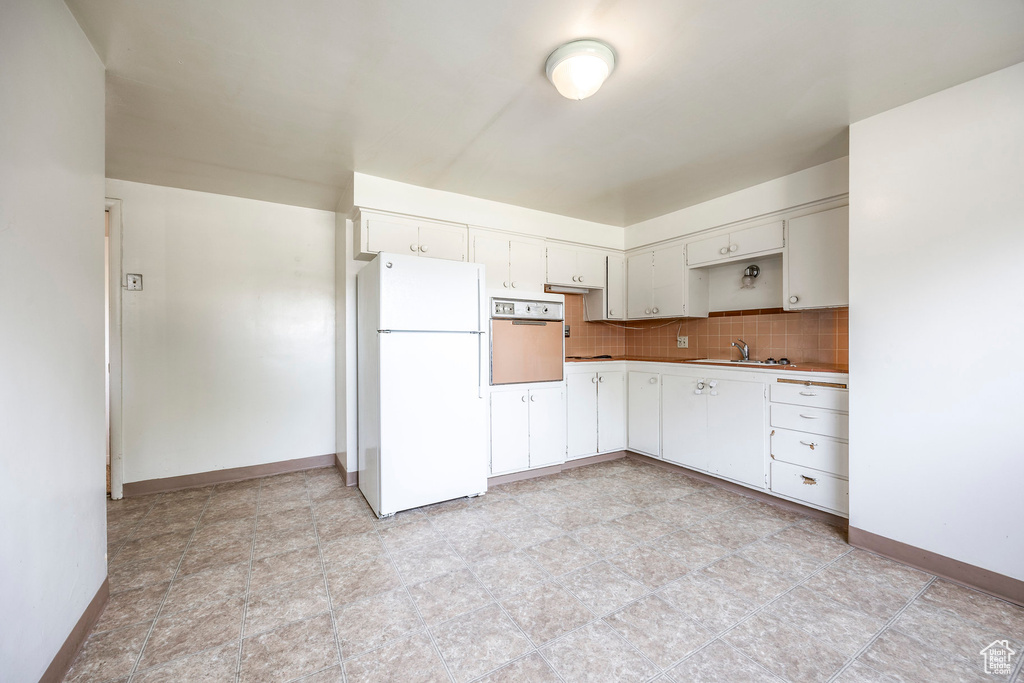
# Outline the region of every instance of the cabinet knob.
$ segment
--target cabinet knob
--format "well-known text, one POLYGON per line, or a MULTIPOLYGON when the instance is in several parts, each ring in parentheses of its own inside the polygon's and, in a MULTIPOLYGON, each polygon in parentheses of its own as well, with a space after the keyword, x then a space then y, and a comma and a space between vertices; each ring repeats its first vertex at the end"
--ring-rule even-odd
POLYGON ((789 301, 791 304, 795 304, 799 301, 799 297, 794 295, 789 297, 789 301))
POLYGON ((657 384, 657 380, 658 381, 656 377, 653 377, 649 379, 649 383, 652 384, 657 384))
POLYGON ((716 390, 711 390, 710 393, 711 396, 717 396, 719 392, 716 390))
POLYGON ((644 314, 649 314, 651 313, 651 309, 649 308, 645 308, 644 312, 646 313, 644 314))
POLYGON ((659 313, 659 309, 658 307, 654 307, 652 310, 652 313, 655 314, 659 313))
POLYGON ((531 394, 530 399, 531 402, 535 402, 536 400, 536 396, 531 394))
POLYGON ((592 383, 596 383, 595 384, 598 382, 598 378, 595 376, 593 377, 592 378, 592 383))
POLYGON ((521 401, 524 402, 528 401, 527 400, 526 394, 521 397, 521 401))
POLYGON ((723 255, 728 253, 729 249, 728 247, 723 247, 718 251, 721 252, 719 253, 723 255))
POLYGON ((511 286, 512 288, 516 288, 517 287, 517 283, 514 281, 512 281, 511 286))
POLYGON ((505 288, 509 288, 509 283, 508 281, 504 281, 503 283, 503 287, 505 288))
POLYGON ((417 244, 411 244, 410 246, 410 250, 414 252, 417 252, 419 248, 419 245, 417 244))
POLYGON ((421 245, 419 248, 420 252, 425 253, 429 250, 428 249, 427 245, 421 245))
POLYGON ((584 277, 585 276, 581 275, 579 276, 578 277, 578 281, 582 283, 584 281, 584 277))
POLYGON ((711 380, 707 383, 710 388, 714 388, 716 387, 718 382, 715 380, 711 380))
POLYGON ((578 282, 578 277, 574 275, 572 278, 573 282, 578 282))
POLYGON ((700 389, 695 389, 694 393, 697 395, 701 395, 702 394, 702 390, 700 389))
POLYGON ((598 378, 598 382, 603 383, 604 378, 603 376, 599 376, 598 378))
POLYGON ((736 252, 738 249, 738 245, 735 244, 731 244, 729 248, 729 252, 736 252))
POLYGON ((614 309, 609 308, 608 311, 608 315, 610 316, 614 316, 615 314, 615 313, 614 309))

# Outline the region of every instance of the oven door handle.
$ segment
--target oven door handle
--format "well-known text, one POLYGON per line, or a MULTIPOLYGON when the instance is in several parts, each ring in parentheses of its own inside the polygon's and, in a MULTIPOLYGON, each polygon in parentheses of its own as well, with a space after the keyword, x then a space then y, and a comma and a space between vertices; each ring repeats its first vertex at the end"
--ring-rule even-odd
POLYGON ((511 325, 528 325, 541 326, 545 326, 549 323, 546 321, 524 320, 513 320, 511 325))

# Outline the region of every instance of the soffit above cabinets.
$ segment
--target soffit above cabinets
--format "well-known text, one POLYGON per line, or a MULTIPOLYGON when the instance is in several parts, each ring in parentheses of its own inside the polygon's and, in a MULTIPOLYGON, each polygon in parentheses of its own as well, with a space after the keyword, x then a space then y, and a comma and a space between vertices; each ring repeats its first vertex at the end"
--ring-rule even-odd
POLYGON ((353 171, 621 227, 846 155, 847 124, 1023 60, 1024 6, 1019 0, 906 0, 796 0, 719 2, 687 0, 520 0, 421 2, 228 0, 137 3, 126 0, 66 0, 107 67, 107 176, 333 210, 351 182, 353 171), (544 77, 544 59, 558 45, 578 37, 600 38, 615 46, 617 69, 595 96, 579 103, 562 98, 544 77))

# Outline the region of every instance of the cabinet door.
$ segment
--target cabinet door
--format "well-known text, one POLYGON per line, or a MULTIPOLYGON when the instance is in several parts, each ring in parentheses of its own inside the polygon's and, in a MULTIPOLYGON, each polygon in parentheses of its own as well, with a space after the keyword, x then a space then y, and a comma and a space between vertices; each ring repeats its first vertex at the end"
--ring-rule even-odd
POLYGON ((497 238, 493 236, 477 234, 473 239, 474 262, 485 264, 486 270, 486 285, 489 292, 493 293, 497 290, 505 291, 509 289, 509 244, 508 240, 497 238))
POLYGON ((652 315, 659 317, 675 317, 685 315, 684 266, 683 246, 681 244, 661 248, 654 251, 652 271, 652 293, 651 297, 652 315))
POLYGON ((665 375, 662 379, 662 435, 663 457, 667 460, 689 467, 707 471, 710 466, 707 413, 708 407, 708 388, 700 389, 701 379, 692 377, 681 377, 665 375))
POLYGON ((626 446, 626 373, 621 371, 598 373, 597 420, 598 433, 597 447, 600 452, 623 450, 626 446))
POLYGON ((726 380, 718 380, 717 385, 710 390, 707 400, 708 410, 708 437, 713 450, 709 469, 714 474, 761 488, 765 487, 765 435, 767 427, 765 423, 765 385, 761 383, 726 380))
POLYGON ((571 285, 577 285, 577 254, 575 250, 557 247, 546 247, 546 282, 550 284, 571 285))
POLYGON ((511 290, 520 293, 543 292, 544 287, 546 266, 545 249, 543 243, 524 242, 512 240, 509 244, 509 274, 511 290))
POLYGON ((729 234, 729 256, 741 256, 747 254, 780 249, 784 246, 783 221, 778 221, 770 224, 752 227, 729 234))
POLYGON ((367 251, 374 253, 387 252, 402 254, 419 254, 419 239, 418 228, 415 223, 406 223, 398 221, 390 221, 372 217, 367 219, 367 251))
POLYGON ((658 374, 635 372, 628 372, 628 447, 632 450, 654 456, 660 456, 660 382, 658 374))
POLYGON ((544 467, 564 462, 566 457, 566 413, 565 394, 562 386, 529 391, 529 447, 530 451, 529 462, 531 468, 544 467))
POLYGON ((508 391, 491 393, 491 475, 524 470, 529 467, 529 416, 528 395, 526 391, 508 391))
POLYGON ((686 263, 691 266, 708 263, 729 257, 729 237, 726 233, 692 242, 686 245, 686 263))
POLYGON ((424 225, 419 228, 419 250, 421 256, 458 261, 467 261, 467 229, 454 226, 424 225))
POLYGON ((625 263, 623 257, 608 255, 607 260, 606 309, 607 319, 625 319, 625 306, 626 290, 624 272, 625 263))
POLYGON ((599 252, 583 251, 576 252, 576 274, 578 278, 578 284, 589 287, 593 287, 597 288, 604 287, 606 283, 605 270, 605 256, 599 252))
POLYGON ((630 256, 627 262, 627 317, 631 319, 650 317, 651 305, 651 293, 652 255, 650 251, 630 256))
POLYGON ((849 219, 848 206, 834 209, 789 220, 789 240, 785 267, 786 288, 784 306, 789 310, 823 307, 845 306, 849 304, 849 219))
POLYGON ((566 375, 567 408, 567 458, 571 459, 596 454, 598 450, 598 375, 594 373, 575 373, 566 375))

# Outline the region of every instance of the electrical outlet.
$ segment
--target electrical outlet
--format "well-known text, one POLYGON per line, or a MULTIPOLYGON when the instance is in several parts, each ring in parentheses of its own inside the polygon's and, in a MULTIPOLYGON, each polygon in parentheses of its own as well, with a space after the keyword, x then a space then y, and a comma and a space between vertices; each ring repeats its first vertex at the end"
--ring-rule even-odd
POLYGON ((566 323, 565 325, 564 323, 564 337, 566 338, 570 338, 570 325, 566 323))
POLYGON ((143 289, 143 276, 140 274, 134 274, 130 273, 125 275, 126 282, 125 288, 130 291, 138 291, 143 289))
POLYGON ((688 348, 688 336, 677 336, 677 348, 681 348, 685 349, 688 348))

